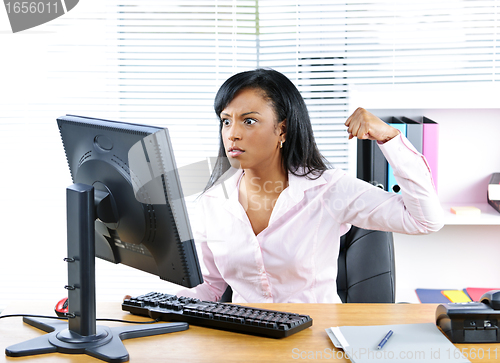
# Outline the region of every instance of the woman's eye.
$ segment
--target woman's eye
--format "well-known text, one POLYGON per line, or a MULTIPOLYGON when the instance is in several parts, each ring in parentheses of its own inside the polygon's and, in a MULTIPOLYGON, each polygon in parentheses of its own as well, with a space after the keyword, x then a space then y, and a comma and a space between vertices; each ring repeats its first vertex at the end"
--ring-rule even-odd
POLYGON ((230 122, 228 119, 223 119, 221 120, 222 124, 222 125, 227 126, 231 123, 230 122))
POLYGON ((248 119, 245 119, 244 123, 245 121, 245 123, 250 125, 255 123, 258 122, 254 119, 246 118, 248 119))

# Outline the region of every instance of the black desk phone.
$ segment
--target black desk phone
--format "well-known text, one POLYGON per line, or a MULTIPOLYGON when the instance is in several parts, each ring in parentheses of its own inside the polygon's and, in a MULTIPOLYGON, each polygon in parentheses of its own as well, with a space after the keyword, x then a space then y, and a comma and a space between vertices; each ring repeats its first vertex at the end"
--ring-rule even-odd
POLYGON ((436 314, 436 323, 453 343, 500 343, 500 333, 498 325, 500 318, 500 290, 493 290, 486 293, 481 297, 480 302, 454 303, 441 304, 437 307, 436 314))

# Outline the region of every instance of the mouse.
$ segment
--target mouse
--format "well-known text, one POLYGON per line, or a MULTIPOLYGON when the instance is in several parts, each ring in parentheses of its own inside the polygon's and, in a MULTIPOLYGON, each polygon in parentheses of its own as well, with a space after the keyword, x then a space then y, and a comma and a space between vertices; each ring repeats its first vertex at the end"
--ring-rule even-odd
POLYGON ((480 299, 481 302, 486 304, 488 305, 495 310, 500 310, 500 290, 493 290, 486 292, 480 299))
POLYGON ((69 310, 68 309, 68 298, 66 297, 62 299, 56 304, 56 305, 54 309, 57 316, 61 317, 65 317, 69 310))

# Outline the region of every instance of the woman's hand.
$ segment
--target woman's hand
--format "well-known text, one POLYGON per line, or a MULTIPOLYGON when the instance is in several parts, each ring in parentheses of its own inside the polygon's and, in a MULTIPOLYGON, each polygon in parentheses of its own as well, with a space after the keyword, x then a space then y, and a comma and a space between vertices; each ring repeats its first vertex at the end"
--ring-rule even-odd
POLYGON ((399 134, 399 130, 389 125, 368 111, 362 108, 358 108, 347 120, 344 125, 348 127, 349 139, 356 137, 359 139, 366 139, 378 141, 383 143, 388 141, 399 134))

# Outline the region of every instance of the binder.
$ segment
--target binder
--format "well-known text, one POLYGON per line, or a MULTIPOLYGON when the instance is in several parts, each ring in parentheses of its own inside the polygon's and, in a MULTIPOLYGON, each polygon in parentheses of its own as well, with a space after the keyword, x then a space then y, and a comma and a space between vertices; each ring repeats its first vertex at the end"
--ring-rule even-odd
POLYGON ((500 212, 500 173, 493 173, 490 179, 488 186, 487 199, 489 204, 498 212, 500 212))
POLYGON ((467 293, 470 296, 471 300, 476 302, 480 302, 481 297, 487 292, 493 290, 500 290, 500 288, 481 288, 473 287, 469 287, 465 289, 467 293))
POLYGON ((436 191, 438 187, 438 155, 439 133, 439 124, 436 122, 424 116, 423 119, 423 146, 422 153, 425 157, 430 168, 436 191))
POLYGON ((379 187, 384 190, 387 190, 387 168, 388 164, 382 152, 376 143, 376 141, 370 140, 363 140, 357 139, 357 177, 360 179, 379 187))
POLYGON ((470 297, 462 290, 443 290, 442 293, 445 296, 453 303, 459 303, 470 302, 472 301, 470 297))
POLYGON ((500 213, 500 201, 490 200, 488 198, 488 204, 492 206, 496 211, 500 213))
POLYGON ((429 289, 417 288, 415 291, 420 302, 421 303, 449 303, 450 301, 446 296, 442 294, 443 289, 429 289))
POLYGON ((406 125, 406 136, 407 138, 415 148, 418 152, 422 154, 423 136, 423 124, 415 120, 405 117, 403 117, 402 120, 406 125))
MULTIPOLYGON (((392 167, 388 163, 387 180, 387 185, 388 191, 400 194, 400 188, 394 176, 392 167)), ((406 137, 407 129, 406 124, 398 118, 394 117, 393 116, 390 120, 389 124, 397 129, 406 137)))

